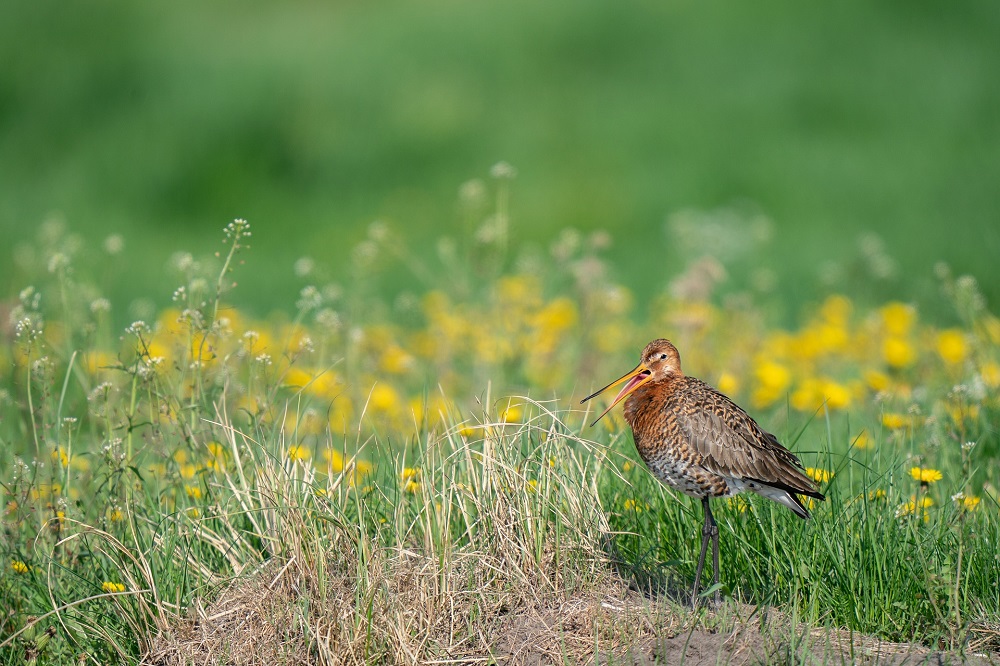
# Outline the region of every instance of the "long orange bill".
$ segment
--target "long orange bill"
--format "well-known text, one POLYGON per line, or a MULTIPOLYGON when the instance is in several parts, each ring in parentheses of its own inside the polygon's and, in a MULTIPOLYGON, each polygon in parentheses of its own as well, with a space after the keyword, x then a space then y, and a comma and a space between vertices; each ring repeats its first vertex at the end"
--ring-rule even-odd
POLYGON ((589 426, 592 427, 615 406, 629 394, 642 384, 649 380, 651 373, 641 362, 636 368, 625 375, 587 397, 582 400, 581 404, 585 403, 591 399, 613 387, 623 382, 627 382, 617 395, 612 402, 589 426))

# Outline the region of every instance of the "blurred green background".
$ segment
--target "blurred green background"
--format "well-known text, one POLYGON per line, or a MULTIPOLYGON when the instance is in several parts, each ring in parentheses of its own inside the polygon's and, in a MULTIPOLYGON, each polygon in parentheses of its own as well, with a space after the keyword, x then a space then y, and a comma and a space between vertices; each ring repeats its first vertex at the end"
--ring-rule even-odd
MULTIPOLYGON (((789 302, 798 302, 824 288, 819 273, 828 260, 850 262, 862 231, 877 231, 899 268, 889 288, 905 299, 925 292, 933 283, 934 261, 977 276, 995 305, 1000 279, 1000 11, 995 0, 948 3, 903 1, 826 3, 762 2, 459 2, 455 0, 372 2, 65 3, 3 2, 0 21, 0 298, 15 295, 25 279, 12 256, 45 220, 58 216, 96 252, 106 235, 120 232, 128 244, 110 294, 117 300, 149 295, 165 303, 174 285, 162 275, 171 252, 215 250, 225 223, 237 216, 252 221, 255 240, 238 300, 261 313, 291 306, 303 282, 291 269, 297 257, 310 256, 334 277, 348 273, 350 252, 372 220, 385 219, 420 251, 430 251, 439 235, 460 232, 457 193, 464 180, 488 177, 490 166, 503 159, 517 167, 512 202, 514 242, 548 244, 564 227, 610 230, 617 277, 645 300, 682 268, 689 248, 672 243, 664 222, 678 210, 729 207, 762 213, 774 222, 772 240, 752 247, 732 276, 737 285, 761 267, 771 268, 789 302)), ((388 277, 387 290, 404 283, 403 274, 388 277)))

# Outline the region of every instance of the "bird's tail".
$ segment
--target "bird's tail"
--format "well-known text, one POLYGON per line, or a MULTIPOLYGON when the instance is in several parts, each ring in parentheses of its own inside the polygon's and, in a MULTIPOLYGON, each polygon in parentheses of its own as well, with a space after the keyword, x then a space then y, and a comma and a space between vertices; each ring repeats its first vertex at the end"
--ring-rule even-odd
POLYGON ((801 518, 807 520, 810 518, 810 514, 797 495, 782 489, 765 486, 756 491, 760 495, 772 500, 788 508, 801 518))

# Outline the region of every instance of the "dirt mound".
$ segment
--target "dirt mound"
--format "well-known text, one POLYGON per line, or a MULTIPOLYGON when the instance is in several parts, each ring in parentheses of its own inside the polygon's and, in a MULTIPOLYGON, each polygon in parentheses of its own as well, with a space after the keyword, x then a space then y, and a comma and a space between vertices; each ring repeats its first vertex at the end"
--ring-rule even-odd
POLYGON ((365 571, 339 569, 334 565, 306 568, 291 560, 280 567, 273 563, 232 583, 210 603, 196 602, 183 620, 157 638, 143 663, 164 666, 195 664, 263 664, 488 663, 536 665, 574 663, 734 665, 783 663, 915 665, 961 663, 988 664, 1000 662, 996 657, 933 652, 916 645, 890 643, 841 631, 807 629, 774 612, 763 618, 751 607, 727 603, 715 613, 692 614, 667 599, 652 599, 630 588, 625 580, 609 575, 582 588, 538 570, 533 581, 512 574, 525 569, 479 556, 457 557, 445 565, 402 549, 392 557, 365 571))

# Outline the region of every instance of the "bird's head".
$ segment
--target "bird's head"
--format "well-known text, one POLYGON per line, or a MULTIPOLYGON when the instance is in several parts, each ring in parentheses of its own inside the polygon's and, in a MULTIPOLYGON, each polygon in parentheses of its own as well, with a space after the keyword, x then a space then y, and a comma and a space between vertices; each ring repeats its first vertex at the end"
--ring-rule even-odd
POLYGON ((605 411, 595 419, 591 426, 595 424, 616 405, 641 386, 649 382, 653 382, 682 374, 679 352, 671 342, 665 339, 658 339, 651 342, 644 348, 639 365, 634 369, 620 378, 582 400, 584 403, 611 388, 625 382, 625 384, 605 411))

